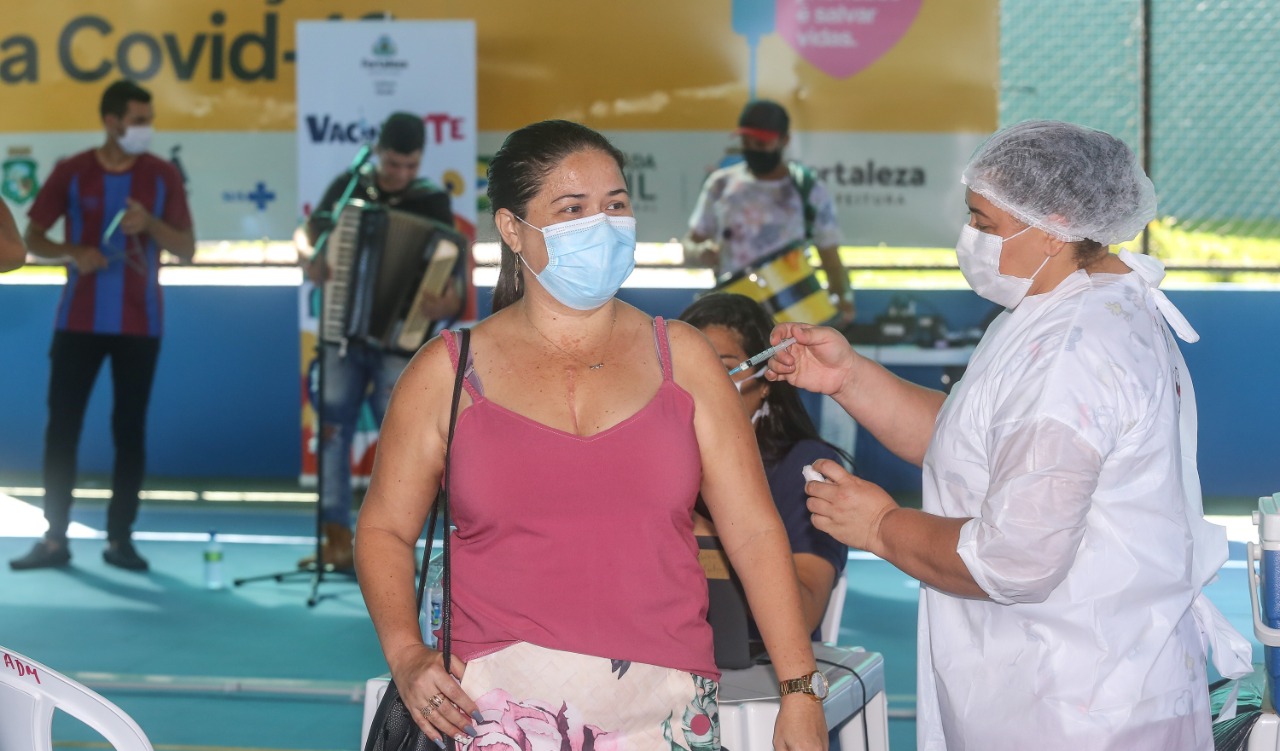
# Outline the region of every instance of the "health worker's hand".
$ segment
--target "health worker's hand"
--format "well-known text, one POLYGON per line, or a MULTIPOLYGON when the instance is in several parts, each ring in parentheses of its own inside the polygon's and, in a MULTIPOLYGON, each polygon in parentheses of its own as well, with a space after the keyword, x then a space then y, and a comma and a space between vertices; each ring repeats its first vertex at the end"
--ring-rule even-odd
POLYGON ((788 338, 794 337, 797 342, 770 358, 766 378, 773 381, 784 380, 799 388, 822 394, 833 395, 850 384, 854 367, 858 358, 844 336, 834 329, 797 323, 783 323, 774 328, 769 341, 773 346, 788 338))
POLYGON ((811 481, 806 483, 807 505, 815 528, 852 547, 879 555, 881 551, 879 532, 881 523, 889 513, 899 508, 895 501, 879 486, 856 477, 847 471, 837 462, 827 459, 814 461, 813 468, 825 477, 827 481, 811 481))

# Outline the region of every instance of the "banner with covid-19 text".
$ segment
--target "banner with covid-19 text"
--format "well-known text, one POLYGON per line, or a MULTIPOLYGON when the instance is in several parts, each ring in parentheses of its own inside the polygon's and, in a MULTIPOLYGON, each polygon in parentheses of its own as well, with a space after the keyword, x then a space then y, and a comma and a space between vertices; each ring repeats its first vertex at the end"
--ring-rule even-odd
MULTIPOLYGON (((473 173, 477 158, 476 107, 476 27, 471 21, 381 21, 377 22, 300 22, 297 29, 297 150, 299 215, 307 216, 330 184, 366 158, 366 146, 376 143, 380 125, 393 112, 407 112, 423 119, 426 137, 420 174, 450 192, 457 228, 474 239, 476 218, 475 180, 463 176, 473 173)), ((317 353, 320 295, 316 287, 305 281, 300 289, 303 480, 314 478, 316 444, 314 427, 319 376, 317 353)), ((367 404, 358 423, 351 460, 357 482, 369 475, 378 426, 367 404)))
POLYGON ((535 3, 461 3, 445 0, 125 0, 95 5, 78 0, 43 0, 38 3, 9 3, 0 30, 0 160, 4 163, 0 194, 20 217, 56 159, 103 140, 96 104, 105 86, 121 76, 136 80, 156 95, 156 153, 179 164, 188 184, 199 241, 289 239, 316 187, 299 181, 301 143, 352 155, 369 134, 359 123, 304 111, 295 76, 311 57, 351 57, 376 100, 389 100, 420 76, 395 70, 418 52, 407 45, 378 46, 378 26, 415 20, 472 22, 480 55, 476 117, 466 123, 433 104, 423 106, 432 135, 447 144, 456 132, 478 133, 479 158, 459 172, 483 218, 484 162, 509 131, 546 117, 575 119, 606 133, 627 153, 641 241, 661 241, 684 235, 697 192, 708 171, 737 156, 731 132, 741 107, 750 97, 774 98, 789 109, 792 123, 791 155, 816 169, 832 191, 846 243, 951 246, 964 205, 957 174, 977 143, 996 127, 999 77, 998 0, 663 0, 613 4, 582 0, 535 3), (302 49, 297 34, 308 22, 359 20, 372 28, 348 47, 302 49))

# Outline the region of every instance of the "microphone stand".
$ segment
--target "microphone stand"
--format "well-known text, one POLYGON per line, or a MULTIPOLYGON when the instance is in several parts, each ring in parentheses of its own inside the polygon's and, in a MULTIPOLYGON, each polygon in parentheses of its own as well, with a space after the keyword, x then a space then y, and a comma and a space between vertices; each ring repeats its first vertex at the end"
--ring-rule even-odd
MULTIPOLYGON (((326 374, 325 344, 323 339, 328 317, 324 282, 317 286, 319 314, 316 348, 317 364, 316 392, 318 397, 315 408, 316 438, 316 488, 315 539, 314 562, 304 567, 278 572, 234 579, 232 585, 238 587, 247 583, 271 579, 278 583, 298 577, 311 577, 311 587, 307 602, 308 607, 313 607, 325 598, 318 593, 327 573, 340 574, 350 581, 356 581, 355 572, 328 567, 323 558, 323 514, 325 494, 323 478, 324 474, 324 448, 325 436, 324 401, 326 374)), ((371 149, 367 144, 359 150, 350 168, 351 176, 341 196, 331 211, 332 223, 318 237, 313 249, 312 262, 324 261, 329 239, 338 219, 349 203, 360 181, 361 170, 371 155, 371 149)), ((346 357, 347 342, 345 336, 339 347, 339 357, 346 357)), ((349 456, 342 459, 349 462, 349 456)))

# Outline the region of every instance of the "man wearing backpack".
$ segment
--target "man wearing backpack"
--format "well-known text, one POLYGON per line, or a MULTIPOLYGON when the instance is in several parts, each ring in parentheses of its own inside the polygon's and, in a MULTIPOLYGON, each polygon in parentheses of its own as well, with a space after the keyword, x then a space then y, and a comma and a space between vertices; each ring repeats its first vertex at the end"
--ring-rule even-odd
POLYGON ((690 220, 690 231, 685 241, 686 255, 715 270, 718 275, 730 274, 755 265, 784 249, 814 245, 828 279, 828 287, 843 323, 852 322, 855 312, 852 288, 838 254, 841 236, 831 195, 810 169, 783 157, 789 138, 789 115, 780 104, 766 99, 749 102, 740 115, 736 132, 741 138, 743 162, 716 170, 707 179, 690 220))

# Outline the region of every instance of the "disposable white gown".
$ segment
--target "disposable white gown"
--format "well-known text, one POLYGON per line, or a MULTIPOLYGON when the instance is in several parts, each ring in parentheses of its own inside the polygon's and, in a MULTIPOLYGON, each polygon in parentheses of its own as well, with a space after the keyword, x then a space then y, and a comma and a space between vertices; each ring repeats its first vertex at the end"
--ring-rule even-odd
POLYGON ((1251 648, 1200 592, 1227 558, 1226 532, 1204 520, 1195 457, 1195 401, 1188 372, 1165 318, 1190 342, 1198 338, 1157 286, 1164 273, 1159 261, 1122 252, 1121 257, 1137 274, 1073 274, 1051 292, 1028 298, 993 323, 940 413, 923 466, 925 510, 945 517, 972 517, 962 530, 957 552, 990 601, 961 598, 922 587, 919 624, 918 746, 921 751, 1213 749, 1204 657, 1211 641, 1218 671, 1231 678, 1250 672, 1251 648))

